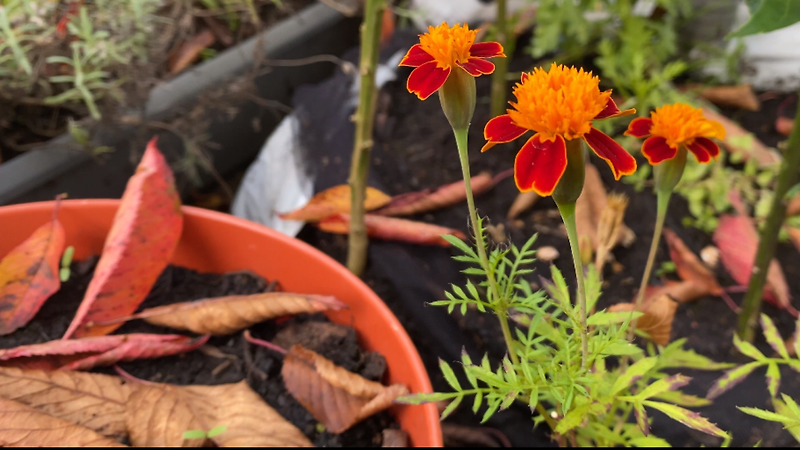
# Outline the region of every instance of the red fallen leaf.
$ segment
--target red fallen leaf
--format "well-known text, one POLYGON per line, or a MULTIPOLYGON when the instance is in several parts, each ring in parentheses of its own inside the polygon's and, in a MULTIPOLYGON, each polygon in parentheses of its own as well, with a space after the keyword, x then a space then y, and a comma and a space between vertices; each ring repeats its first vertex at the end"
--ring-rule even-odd
POLYGON ((86 370, 96 366, 111 365, 121 361, 161 357, 191 351, 203 345, 209 339, 209 335, 193 338, 180 335, 168 335, 138 333, 132 334, 98 336, 64 340, 64 339, 0 350, 0 365, 31 369, 56 370, 86 370))
POLYGON ((39 310, 45 301, 60 288, 59 269, 60 258, 64 247, 64 231, 54 212, 53 220, 35 230, 27 239, 14 249, 0 261, 0 335, 7 335, 28 323, 39 310))
POLYGON ((790 118, 782 116, 778 116, 775 122, 775 128, 777 132, 785 136, 789 136, 794 128, 794 120, 790 118))
POLYGON ((169 60, 169 73, 173 75, 183 71, 199 58, 201 52, 216 42, 216 35, 210 30, 205 28, 194 36, 186 40, 176 49, 171 54, 169 60))
MULTIPOLYGON (((446 207, 465 201, 466 193, 464 182, 462 180, 439 187, 434 190, 429 190, 407 193, 393 196, 387 205, 373 213, 388 216, 412 215, 446 207)), ((511 171, 506 171, 494 178, 486 171, 470 178, 473 195, 478 195, 489 190, 502 179, 510 175, 511 171)))
MULTIPOLYGON (((313 196, 306 205, 293 211, 278 215, 285 220, 298 220, 314 222, 339 213, 349 213, 351 208, 351 191, 349 185, 339 185, 327 189, 313 196)), ((365 196, 365 210, 370 211, 385 205, 390 201, 390 197, 386 194, 377 189, 367 186, 365 196)))
MULTIPOLYGON (((459 230, 421 222, 373 214, 365 214, 365 221, 368 237, 386 240, 393 240, 425 245, 437 245, 447 247, 451 244, 441 237, 445 234, 452 235, 464 240, 467 236, 459 230)), ((319 221, 315 225, 322 230, 333 233, 345 234, 349 233, 349 214, 338 214, 319 221)))
POLYGON ((707 295, 721 296, 734 311, 738 311, 738 307, 718 282, 714 274, 700 259, 696 254, 692 252, 678 236, 671 229, 663 229, 663 235, 669 249, 670 257, 676 267, 676 271, 683 281, 682 283, 668 283, 662 293, 666 293, 679 302, 688 302, 707 295))
MULTIPOLYGON (((750 218, 743 215, 722 215, 719 219, 719 224, 712 237, 720 251, 720 259, 724 266, 733 278, 742 285, 748 285, 756 255, 759 239, 757 231, 750 218)), ((764 300, 780 308, 785 309, 797 318, 798 312, 791 304, 791 296, 782 270, 777 260, 773 259, 769 266, 763 296, 764 300)))
POLYGON ((63 338, 106 335, 119 327, 121 323, 93 327, 96 322, 106 322, 129 315, 135 311, 148 294, 154 282, 167 265, 179 240, 183 223, 180 198, 174 184, 174 178, 169 166, 156 146, 156 138, 152 138, 135 173, 129 180, 93 276, 77 312, 63 338))

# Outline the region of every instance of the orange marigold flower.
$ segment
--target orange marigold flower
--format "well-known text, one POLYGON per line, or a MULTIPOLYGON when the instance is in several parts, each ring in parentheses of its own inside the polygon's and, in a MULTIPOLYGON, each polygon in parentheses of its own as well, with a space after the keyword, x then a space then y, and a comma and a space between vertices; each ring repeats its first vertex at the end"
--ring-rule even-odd
POLYGON ((494 64, 485 58, 505 56, 501 45, 497 42, 486 42, 474 43, 475 38, 478 30, 471 30, 465 25, 456 25, 450 27, 444 22, 437 27, 429 26, 428 33, 420 35, 420 43, 411 47, 399 64, 401 66, 416 67, 409 76, 407 83, 408 91, 416 94, 420 100, 424 100, 439 89, 445 83, 454 65, 462 69, 474 77, 484 74, 491 74, 495 68, 494 64))
POLYGON ((522 73, 521 82, 515 85, 513 92, 518 101, 509 103, 513 108, 507 110, 507 114, 493 118, 485 125, 484 136, 488 142, 482 147, 483 152, 497 144, 509 142, 518 138, 530 130, 536 132, 523 146, 517 154, 514 167, 515 181, 519 190, 523 192, 532 190, 543 196, 551 196, 567 167, 566 140, 583 139, 594 152, 609 164, 616 178, 634 173, 637 166, 634 158, 609 136, 592 127, 593 120, 629 115, 635 113, 634 109, 621 111, 612 99, 610 90, 601 92, 599 88, 599 78, 583 70, 552 63, 549 73, 538 67, 530 73, 522 73))
POLYGON ((702 163, 706 163, 719 155, 719 146, 710 138, 725 139, 725 129, 720 123, 705 118, 702 110, 682 103, 661 106, 653 111, 650 118, 640 117, 631 121, 625 135, 641 138, 646 137, 642 147, 642 152, 651 164, 657 164, 675 157, 680 149, 685 147, 694 154, 697 160, 702 163))

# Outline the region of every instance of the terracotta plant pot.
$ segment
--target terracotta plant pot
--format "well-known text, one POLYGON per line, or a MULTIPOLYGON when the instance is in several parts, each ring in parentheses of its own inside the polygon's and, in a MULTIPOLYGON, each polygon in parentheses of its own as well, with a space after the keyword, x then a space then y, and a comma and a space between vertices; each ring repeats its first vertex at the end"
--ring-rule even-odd
MULTIPOLYGON (((278 280, 286 291, 333 295, 349 305, 349 309, 329 314, 331 321, 355 327, 362 344, 368 350, 379 352, 386 358, 388 371, 387 383, 403 383, 413 392, 430 392, 432 387, 421 358, 401 324, 379 297, 365 284, 335 260, 304 242, 287 236, 265 227, 230 215, 194 207, 184 206, 183 234, 171 262, 197 271, 219 273, 248 269, 270 280, 278 280)), ((74 245, 76 261, 101 253, 105 239, 120 200, 62 200, 57 216, 65 229, 65 246, 74 245)), ((29 236, 32 231, 52 218, 54 202, 48 201, 0 207, 0 255, 4 255, 29 236)), ((411 446, 443 446, 439 416, 434 404, 420 406, 394 406, 392 411, 402 428, 409 433, 411 446)))

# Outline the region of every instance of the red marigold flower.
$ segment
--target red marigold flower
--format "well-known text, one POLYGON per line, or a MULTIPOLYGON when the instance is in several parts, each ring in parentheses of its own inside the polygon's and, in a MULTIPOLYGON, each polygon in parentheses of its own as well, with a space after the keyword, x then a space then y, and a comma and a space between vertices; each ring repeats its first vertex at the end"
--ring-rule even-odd
POLYGON ((720 123, 705 118, 702 110, 682 103, 661 106, 653 111, 650 118, 640 117, 631 121, 625 135, 641 138, 647 137, 642 146, 642 152, 649 162, 654 165, 675 157, 681 148, 685 148, 694 154, 698 162, 706 163, 719 156, 719 146, 710 138, 725 139, 725 129, 720 123))
POLYGON ((600 92, 599 87, 599 78, 583 70, 552 63, 549 73, 538 67, 530 73, 522 73, 521 82, 516 84, 513 91, 518 102, 509 102, 512 107, 506 114, 491 119, 485 126, 484 137, 488 141, 481 150, 485 151, 497 144, 513 141, 530 130, 536 132, 523 146, 516 156, 514 168, 515 183, 521 192, 532 190, 542 196, 551 195, 561 179, 567 166, 566 140, 583 139, 594 152, 609 164, 616 179, 635 172, 637 165, 635 159, 610 137, 591 126, 593 120, 624 116, 635 113, 634 109, 621 111, 612 99, 610 90, 600 92))
POLYGON ((475 38, 478 30, 469 30, 466 24, 450 27, 444 22, 437 27, 429 26, 428 33, 420 35, 420 43, 411 47, 399 64, 401 66, 416 67, 409 76, 407 83, 408 91, 416 94, 422 101, 442 87, 449 75, 453 66, 459 67, 474 77, 484 74, 491 74, 496 66, 486 58, 505 56, 501 45, 497 42, 486 42, 474 43, 475 38))

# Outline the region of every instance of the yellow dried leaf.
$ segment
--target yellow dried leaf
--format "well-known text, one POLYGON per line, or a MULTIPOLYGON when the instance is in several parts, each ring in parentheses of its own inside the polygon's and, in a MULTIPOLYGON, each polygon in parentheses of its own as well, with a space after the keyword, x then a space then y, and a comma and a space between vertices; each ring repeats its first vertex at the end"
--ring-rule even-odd
POLYGON ((120 442, 106 437, 90 429, 40 411, 23 403, 0 397, 0 446, 7 447, 34 447, 57 448, 68 446, 75 447, 95 447, 124 446, 120 442))
POLYGON ((0 397, 19 402, 34 407, 44 413, 49 414, 90 429, 105 436, 120 439, 126 435, 125 420, 125 404, 130 393, 130 386, 118 377, 100 374, 71 371, 57 371, 27 370, 11 367, 0 367, 0 397))
MULTIPOLYGON (((325 190, 313 196, 307 204, 299 209, 280 215, 283 220, 298 220, 312 222, 318 221, 335 214, 342 213, 349 213, 351 208, 351 190, 349 185, 338 185, 325 190)), ((391 197, 377 189, 370 187, 366 187, 365 210, 370 211, 381 207, 389 203, 391 197)))
MULTIPOLYGON (((656 297, 652 297, 644 302, 641 310, 643 314, 636 322, 636 327, 649 335, 651 340, 657 344, 664 346, 669 343, 672 325, 678 305, 678 303, 666 295, 660 295, 656 297)), ((634 303, 618 303, 608 308, 608 312, 634 311, 634 303)))
POLYGON ((195 332, 199 334, 224 335, 238 331, 265 320, 282 316, 342 309, 348 306, 331 296, 277 292, 269 292, 246 295, 237 295, 203 299, 150 308, 137 314, 132 318, 140 318, 151 324, 195 332))
POLYGON ((408 388, 399 384, 388 386, 369 380, 336 365, 331 361, 316 353, 299 345, 294 345, 285 356, 281 374, 287 389, 307 410, 330 431, 334 433, 342 433, 358 422, 389 407, 397 397, 408 394, 408 388))
POLYGON ((157 383, 136 385, 131 395, 126 416, 131 442, 133 446, 198 446, 204 444, 202 439, 184 440, 183 435, 184 431, 196 429, 208 430, 221 425, 227 426, 223 433, 210 438, 216 446, 270 447, 309 447, 313 445, 299 429, 283 418, 243 381, 237 383, 212 386, 175 386, 157 383))

